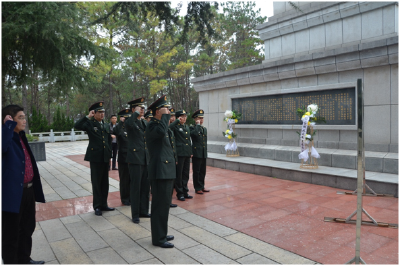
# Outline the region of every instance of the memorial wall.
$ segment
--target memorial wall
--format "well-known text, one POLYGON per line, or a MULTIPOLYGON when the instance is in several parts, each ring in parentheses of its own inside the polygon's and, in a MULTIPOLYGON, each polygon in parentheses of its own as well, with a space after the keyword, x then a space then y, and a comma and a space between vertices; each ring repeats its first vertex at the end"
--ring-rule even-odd
POLYGON ((355 90, 357 79, 362 78, 364 87, 365 151, 398 152, 398 2, 298 2, 301 12, 293 9, 288 2, 274 2, 274 16, 270 17, 268 22, 257 26, 260 36, 265 45, 265 59, 262 64, 191 79, 195 89, 199 94, 200 108, 205 110, 205 126, 207 126, 210 140, 226 141, 220 132, 226 129, 226 123, 223 119, 226 109, 233 109, 243 113, 243 118, 235 127, 239 143, 254 143, 270 145, 298 146, 299 142, 297 133, 302 125, 296 114, 296 109, 316 102, 320 108, 319 115, 325 117, 328 123, 315 126, 318 132, 315 138, 315 146, 321 148, 356 150, 357 141, 356 102, 357 96, 355 90))

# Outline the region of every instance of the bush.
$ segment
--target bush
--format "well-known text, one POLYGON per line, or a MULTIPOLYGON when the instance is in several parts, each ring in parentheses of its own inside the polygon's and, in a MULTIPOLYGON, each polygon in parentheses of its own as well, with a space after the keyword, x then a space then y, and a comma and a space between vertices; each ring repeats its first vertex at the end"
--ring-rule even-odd
POLYGON ((32 116, 30 117, 28 117, 28 121, 30 128, 31 132, 35 133, 38 132, 48 132, 50 129, 46 117, 41 114, 40 109, 38 113, 35 107, 33 107, 32 110, 32 116))

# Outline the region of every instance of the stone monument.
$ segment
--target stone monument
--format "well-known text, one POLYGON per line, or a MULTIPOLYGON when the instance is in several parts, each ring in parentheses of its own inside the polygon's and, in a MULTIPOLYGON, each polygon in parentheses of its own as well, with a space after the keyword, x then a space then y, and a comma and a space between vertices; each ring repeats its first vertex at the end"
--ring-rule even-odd
MULTIPOLYGON (((299 145, 299 137, 297 133, 301 127, 301 121, 294 115, 297 107, 314 103, 321 107, 321 115, 327 119, 327 124, 318 124, 315 128, 318 132, 314 139, 315 147, 336 150, 357 150, 357 94, 356 87, 357 79, 362 78, 364 87, 365 119, 365 151, 381 152, 397 154, 398 150, 398 2, 295 2, 301 10, 296 10, 287 2, 274 2, 274 14, 267 22, 257 26, 259 34, 265 45, 265 59, 261 64, 191 79, 195 89, 199 94, 200 108, 205 111, 205 124, 208 128, 209 141, 226 141, 220 132, 226 129, 226 123, 222 120, 227 109, 237 110, 243 114, 242 120, 235 126, 239 145, 246 143, 294 147, 299 145)), ((397 173, 397 159, 386 163, 383 158, 373 162, 379 169, 366 169, 373 171, 392 173, 397 173)), ((327 162, 320 161, 322 165, 349 168, 353 166, 334 165, 332 156, 327 162)), ((296 161, 294 155, 283 160, 296 161)), ((355 158, 350 163, 355 166, 355 158)))

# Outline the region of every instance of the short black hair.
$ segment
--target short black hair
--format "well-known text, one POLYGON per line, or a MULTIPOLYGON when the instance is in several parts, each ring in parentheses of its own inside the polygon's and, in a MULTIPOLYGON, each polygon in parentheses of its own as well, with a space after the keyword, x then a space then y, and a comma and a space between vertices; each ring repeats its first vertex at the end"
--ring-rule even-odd
POLYGON ((24 108, 18 105, 7 105, 6 107, 2 108, 2 124, 4 124, 4 120, 7 115, 9 115, 14 119, 19 111, 24 111, 24 108))
POLYGON ((114 114, 110 116, 110 120, 112 117, 118 117, 114 114))

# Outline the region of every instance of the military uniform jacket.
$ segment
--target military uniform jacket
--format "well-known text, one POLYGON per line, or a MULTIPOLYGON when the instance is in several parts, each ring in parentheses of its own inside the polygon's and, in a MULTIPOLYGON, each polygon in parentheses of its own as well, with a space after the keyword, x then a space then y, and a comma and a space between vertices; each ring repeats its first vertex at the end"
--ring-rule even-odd
POLYGON ((174 153, 170 138, 168 131, 168 126, 170 115, 168 114, 163 114, 161 120, 152 117, 147 126, 145 135, 148 145, 147 145, 149 153, 148 178, 151 179, 176 179, 176 167, 174 153))
POLYGON ((177 163, 178 159, 176 151, 176 146, 175 148, 176 143, 173 131, 170 129, 168 129, 168 132, 170 140, 171 145, 173 149, 175 161, 176 161, 177 163))
POLYGON ((116 137, 118 146, 118 162, 122 162, 125 163, 126 161, 128 149, 128 139, 127 130, 124 122, 120 121, 115 128, 114 127, 113 133, 116 137))
POLYGON ((103 127, 98 121, 94 119, 90 119, 85 116, 81 119, 75 123, 74 127, 79 130, 82 130, 87 132, 89 138, 89 142, 84 160, 92 162, 108 162, 112 156, 111 145, 112 137, 111 139, 109 124, 103 122, 103 127))
POLYGON ((149 159, 149 154, 147 148, 147 143, 145 133, 147 124, 145 120, 143 119, 138 120, 139 112, 134 112, 131 116, 125 120, 125 126, 127 130, 128 140, 128 150, 126 162, 129 163, 141 165, 148 165, 149 159))
POLYGON ((184 157, 190 157, 192 154, 192 150, 190 134, 190 129, 188 125, 181 125, 179 120, 177 118, 174 122, 169 125, 169 127, 173 132, 175 137, 176 145, 176 150, 177 156, 184 157))
POLYGON ((208 154, 207 153, 207 128, 200 125, 196 125, 194 126, 190 126, 190 133, 192 141, 192 149, 193 157, 198 158, 207 158, 208 154))

